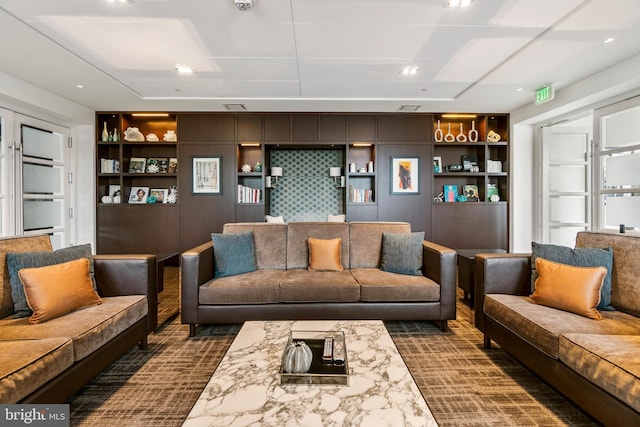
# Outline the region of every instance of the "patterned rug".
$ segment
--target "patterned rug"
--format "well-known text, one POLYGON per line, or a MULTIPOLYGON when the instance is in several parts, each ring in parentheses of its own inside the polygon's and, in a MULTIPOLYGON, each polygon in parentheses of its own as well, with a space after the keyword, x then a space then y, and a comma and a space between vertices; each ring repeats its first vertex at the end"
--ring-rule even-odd
MULTIPOLYGON (((437 421, 442 426, 591 426, 599 425, 498 348, 485 351, 482 347, 482 335, 470 324, 471 312, 467 304, 459 298, 457 320, 449 322, 451 332, 443 333, 431 322, 384 322, 437 421)), ((165 272, 165 290, 160 294, 159 315, 161 325, 155 333, 150 335, 148 350, 132 349, 69 400, 71 407, 71 425, 78 426, 180 426, 216 368, 241 325, 208 326, 199 328, 197 337, 188 338, 188 326, 179 324, 179 273, 177 267, 166 267, 165 272)))

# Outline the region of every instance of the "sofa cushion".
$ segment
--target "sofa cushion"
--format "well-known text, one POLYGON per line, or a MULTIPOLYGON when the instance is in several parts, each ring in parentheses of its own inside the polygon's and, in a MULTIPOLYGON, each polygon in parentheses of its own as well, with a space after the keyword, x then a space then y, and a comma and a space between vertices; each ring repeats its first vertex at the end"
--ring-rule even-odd
POLYGON ((103 297, 102 304, 75 311, 43 323, 29 325, 28 318, 6 318, 0 319, 0 340, 15 339, 33 339, 67 337, 72 339, 75 361, 80 360, 92 353, 147 315, 148 305, 146 295, 133 295, 129 296, 103 297))
POLYGON ((267 223, 278 223, 283 224, 285 223, 284 218, 281 214, 281 216, 274 216, 266 215, 265 218, 267 223))
POLYGON ((574 249, 562 246, 532 242, 532 286, 537 277, 536 266, 536 260, 538 257, 560 263, 581 267, 604 267, 608 270, 600 292, 601 294, 600 302, 598 305, 598 310, 611 310, 615 309, 611 305, 611 282, 612 272, 613 252, 611 248, 578 248, 574 249))
POLYGON ((287 260, 287 224, 256 222, 258 223, 229 223, 224 225, 223 229, 223 233, 238 233, 250 231, 253 232, 254 240, 255 259, 257 269, 285 269, 287 260))
POLYGON ((229 234, 211 233, 213 244, 215 271, 214 277, 219 278, 231 276, 256 270, 254 243, 252 230, 245 232, 229 234))
POLYGON ((549 356, 558 359, 559 335, 570 333, 582 333, 628 335, 640 334, 640 318, 618 311, 601 312, 603 319, 597 322, 579 315, 549 307, 530 303, 529 297, 501 294, 486 294, 484 302, 484 312, 486 316, 494 320, 510 331, 519 336, 549 356))
POLYGON ((360 268, 352 270, 352 273, 360 285, 360 300, 370 302, 436 301, 440 301, 440 286, 432 280, 423 276, 417 276, 401 274, 383 271, 377 268, 360 268))
POLYGON ((627 234, 621 234, 586 232, 579 232, 576 239, 576 247, 580 248, 591 247, 613 247, 613 261, 611 295, 611 304, 615 308, 637 316, 640 316, 640 282, 640 241, 640 237, 627 234))
POLYGON ((8 269, 6 265, 6 254, 10 252, 15 253, 21 252, 48 251, 52 250, 50 239, 47 234, 42 236, 17 237, 5 238, 0 238, 0 298, 1 302, 0 307, 0 318, 14 313, 14 304, 12 298, 12 293, 8 269))
POLYGON ((344 269, 341 263, 341 252, 342 242, 341 238, 329 239, 319 239, 311 237, 308 239, 309 251, 309 271, 341 271, 344 269))
POLYGON ((89 258, 90 265, 89 271, 92 282, 92 286, 96 289, 92 252, 90 243, 59 249, 55 251, 44 251, 9 253, 6 254, 6 262, 9 273, 9 277, 11 285, 12 296, 14 303, 14 310, 17 316, 24 317, 31 315, 32 311, 27 303, 23 286, 18 274, 21 269, 39 267, 62 263, 82 258, 89 258))
POLYGON ((36 268, 26 268, 19 271, 20 280, 24 283, 24 290, 29 305, 33 311, 33 315, 29 319, 30 323, 39 323, 47 321, 84 307, 98 304, 102 302, 95 290, 89 272, 89 259, 83 258, 72 261, 36 268))
POLYGON ((530 298, 534 303, 548 306, 575 313, 593 319, 599 320, 603 318, 596 308, 600 300, 600 290, 607 271, 605 267, 576 267, 560 263, 552 262, 540 257, 535 260, 538 276, 534 284, 535 289, 530 298))
POLYGON ((344 214, 338 214, 336 215, 328 214, 327 218, 327 222, 345 222, 346 220, 346 215, 344 214))
POLYGON ((308 268, 309 264, 309 260, 308 239, 311 237, 316 238, 327 239, 342 238, 342 244, 340 261, 345 268, 349 266, 349 227, 348 223, 317 222, 292 222, 287 225, 287 238, 286 242, 287 250, 287 269, 304 268, 308 268))
POLYGON ((256 271, 218 279, 211 280, 200 286, 199 291, 199 304, 260 304, 277 303, 280 301, 279 292, 279 285, 285 275, 285 270, 271 269, 261 269, 256 271))
POLYGON ((72 341, 68 338, 48 338, 46 339, 0 340, 0 403, 5 404, 16 403, 24 398, 63 372, 74 363, 74 357, 72 341))
POLYGON ((559 359, 566 365, 581 375, 638 411, 640 411, 640 360, 638 356, 640 352, 640 335, 605 335, 583 334, 567 334, 560 337, 559 359))
POLYGON ((355 279, 349 270, 339 271, 309 271, 306 269, 292 269, 286 271, 285 277, 280 284, 280 298, 281 302, 355 302, 360 300, 360 287, 355 279))
POLYGON ((349 247, 350 256, 350 268, 380 268, 382 245, 382 235, 384 232, 395 233, 411 233, 411 227, 409 223, 403 222, 349 222, 350 248, 349 247))
POLYGON ((422 275, 421 269, 422 265, 422 243, 424 239, 424 232, 402 233, 392 233, 384 232, 382 238, 382 246, 381 263, 380 268, 385 271, 410 275, 422 275))

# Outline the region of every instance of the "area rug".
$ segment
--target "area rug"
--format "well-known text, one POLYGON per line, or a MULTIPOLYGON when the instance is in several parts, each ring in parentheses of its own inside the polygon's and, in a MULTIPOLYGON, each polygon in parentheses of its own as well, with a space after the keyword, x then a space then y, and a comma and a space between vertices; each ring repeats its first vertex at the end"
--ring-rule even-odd
MULTIPOLYGON (((440 426, 594 426, 598 424, 498 348, 485 351, 482 347, 482 336, 470 322, 472 311, 459 295, 457 319, 449 322, 450 332, 444 333, 432 322, 384 322, 430 408, 440 426)), ((179 301, 178 267, 167 267, 165 274, 165 289, 160 295, 159 315, 161 324, 157 331, 149 336, 148 350, 132 349, 69 400, 71 407, 71 425, 78 426, 180 426, 216 368, 241 325, 201 326, 196 337, 188 338, 188 326, 180 324, 178 313, 179 301)))

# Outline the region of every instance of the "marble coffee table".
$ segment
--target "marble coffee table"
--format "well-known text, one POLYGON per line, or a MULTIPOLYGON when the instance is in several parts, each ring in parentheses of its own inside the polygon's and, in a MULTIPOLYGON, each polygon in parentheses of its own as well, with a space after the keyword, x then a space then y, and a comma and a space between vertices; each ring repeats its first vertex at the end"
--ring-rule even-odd
POLYGON ((382 321, 252 321, 244 324, 185 421, 184 427, 216 426, 438 426, 419 390, 396 348, 382 321), (279 373, 282 353, 291 330, 308 331, 342 330, 345 334, 350 375, 348 385, 281 385, 279 373))

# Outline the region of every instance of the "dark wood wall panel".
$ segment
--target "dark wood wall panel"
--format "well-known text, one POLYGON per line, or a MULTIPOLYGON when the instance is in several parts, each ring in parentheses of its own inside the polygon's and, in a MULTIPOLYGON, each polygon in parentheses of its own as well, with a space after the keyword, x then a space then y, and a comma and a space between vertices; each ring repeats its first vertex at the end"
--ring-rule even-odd
POLYGON ((262 114, 238 114, 236 119, 237 127, 237 138, 238 142, 258 142, 262 141, 262 114))
POLYGON ((467 203, 437 203, 432 205, 433 218, 432 223, 432 241, 454 249, 484 249, 493 248, 508 250, 507 203, 489 203, 477 205, 467 201, 467 203))
POLYGON ((420 142, 432 140, 431 134, 432 122, 432 115, 380 115, 378 118, 378 141, 385 142, 420 142))
POLYGON ((235 141, 235 115, 231 114, 203 113, 195 113, 193 114, 180 114, 178 119, 179 141, 235 141))
POLYGON ((348 140, 354 142, 372 142, 376 140, 376 115, 350 115, 348 118, 348 140))
POLYGON ((180 160, 179 175, 180 186, 178 199, 181 213, 179 227, 180 248, 181 252, 205 242, 209 239, 212 232, 221 232, 224 224, 228 222, 235 222, 235 176, 236 172, 234 166, 235 144, 194 144, 187 143, 179 145, 179 156, 180 160), (191 194, 192 182, 192 157, 197 156, 215 156, 222 156, 222 195, 196 194, 191 194))
POLYGON ((319 116, 316 114, 294 114, 292 117, 292 140, 295 142, 312 142, 319 141, 319 116))
POLYGON ((430 240, 431 232, 431 217, 430 202, 432 171, 431 147, 427 144, 420 145, 415 144, 378 145, 378 189, 377 193, 378 221, 405 221, 411 223, 413 231, 425 231, 425 238, 430 240), (419 194, 391 194, 391 157, 418 157, 420 162, 419 181, 419 194))
POLYGON ((342 142, 346 141, 347 133, 347 120, 345 115, 320 115, 320 140, 324 142, 342 142))
POLYGON ((264 142, 275 142, 290 141, 290 114, 265 114, 264 119, 264 142))

